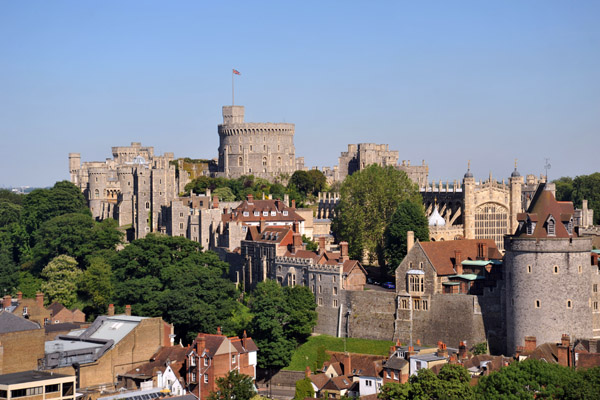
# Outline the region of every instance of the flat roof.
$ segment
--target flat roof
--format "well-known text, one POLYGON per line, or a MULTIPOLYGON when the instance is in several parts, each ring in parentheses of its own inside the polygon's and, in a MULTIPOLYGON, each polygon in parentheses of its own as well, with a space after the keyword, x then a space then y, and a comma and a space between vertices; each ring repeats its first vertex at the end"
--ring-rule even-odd
POLYGON ((438 356, 434 353, 429 353, 425 354, 418 354, 411 356, 411 360, 413 359, 421 361, 431 362, 432 361, 445 360, 448 358, 438 356))
POLYGON ((24 383, 31 382, 41 381, 58 378, 71 377, 75 378, 75 375, 66 375, 62 374, 52 373, 41 371, 29 370, 31 371, 26 371, 8 374, 0 375, 0 384, 5 385, 11 385, 24 383))
POLYGON ((80 341, 74 340, 72 341, 64 339, 57 339, 59 340, 45 341, 45 353, 47 354, 57 352, 70 351, 88 349, 99 349, 103 347, 103 344, 84 341, 80 341))

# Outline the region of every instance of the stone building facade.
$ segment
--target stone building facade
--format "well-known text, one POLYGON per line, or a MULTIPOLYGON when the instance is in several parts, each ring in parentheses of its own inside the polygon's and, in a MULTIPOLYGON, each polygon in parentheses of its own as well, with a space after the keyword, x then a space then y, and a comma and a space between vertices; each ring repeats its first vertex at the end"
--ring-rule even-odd
POLYGON ((592 250, 591 238, 578 236, 573 222, 574 210, 572 203, 556 201, 553 194, 541 185, 526 213, 520 213, 518 217, 519 226, 514 234, 505 238, 506 254, 504 264, 504 279, 506 283, 506 295, 507 353, 513 353, 517 346, 524 346, 525 336, 535 336, 540 343, 553 342, 567 332, 571 337, 586 338, 597 337, 600 332, 598 317, 598 286, 600 282, 597 265, 592 264, 591 250, 592 250))
POLYGON ((81 162, 81 155, 77 153, 69 153, 69 165, 72 182, 80 188, 87 200, 93 217, 98 220, 113 218, 119 222, 119 226, 131 227, 131 238, 141 238, 150 232, 159 232, 161 208, 170 204, 175 199, 189 181, 187 174, 176 175, 176 170, 172 162, 174 157, 172 153, 166 153, 162 156, 155 156, 153 147, 145 147, 134 141, 130 146, 112 148, 113 158, 102 162, 81 162))
POLYGON ((223 106, 223 124, 218 125, 219 140, 218 175, 228 178, 236 178, 246 175, 251 175, 272 180, 283 175, 292 175, 297 168, 297 163, 303 168, 303 160, 296 160, 294 143, 293 141, 295 128, 294 124, 286 123, 252 123, 244 122, 244 106, 223 106))

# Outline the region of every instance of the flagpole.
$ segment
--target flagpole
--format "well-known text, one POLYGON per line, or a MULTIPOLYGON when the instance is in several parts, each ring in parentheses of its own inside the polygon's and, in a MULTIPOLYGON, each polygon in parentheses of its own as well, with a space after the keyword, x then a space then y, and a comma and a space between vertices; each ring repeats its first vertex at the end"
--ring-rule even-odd
POLYGON ((235 75, 232 69, 232 107, 234 104, 234 75, 235 75))

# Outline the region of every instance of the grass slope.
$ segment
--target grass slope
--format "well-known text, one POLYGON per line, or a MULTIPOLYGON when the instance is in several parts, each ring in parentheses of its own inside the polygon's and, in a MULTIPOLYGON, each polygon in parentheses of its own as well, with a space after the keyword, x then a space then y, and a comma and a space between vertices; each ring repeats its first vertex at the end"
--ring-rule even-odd
MULTIPOLYGON (((338 338, 326 335, 310 336, 307 342, 300 346, 294 353, 290 365, 284 370, 304 371, 307 365, 313 367, 317 358, 317 350, 320 346, 324 346, 328 351, 344 351, 344 338, 338 338)), ((381 355, 388 355, 390 346, 394 345, 394 341, 385 341, 351 338, 347 338, 346 351, 354 353, 381 355)))

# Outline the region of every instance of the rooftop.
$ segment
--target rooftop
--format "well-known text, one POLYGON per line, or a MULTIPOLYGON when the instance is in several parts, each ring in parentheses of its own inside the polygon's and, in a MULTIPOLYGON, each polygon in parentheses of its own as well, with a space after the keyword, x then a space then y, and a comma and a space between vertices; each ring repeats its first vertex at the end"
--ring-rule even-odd
POLYGON ((35 382, 58 378, 69 377, 70 375, 59 374, 46 372, 42 371, 38 371, 30 370, 32 371, 27 371, 8 374, 0 375, 0 385, 11 385, 24 383, 31 382, 35 382))

